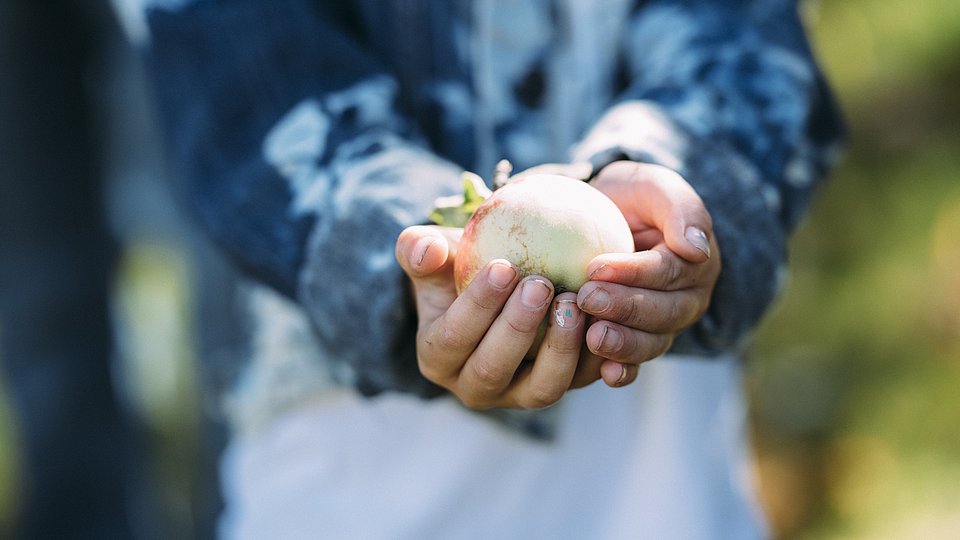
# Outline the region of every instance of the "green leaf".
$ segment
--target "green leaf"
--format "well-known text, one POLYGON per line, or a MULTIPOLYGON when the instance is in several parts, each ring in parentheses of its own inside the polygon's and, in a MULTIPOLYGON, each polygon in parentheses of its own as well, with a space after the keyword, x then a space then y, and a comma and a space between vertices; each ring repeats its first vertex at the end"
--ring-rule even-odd
POLYGON ((486 198, 477 188, 475 175, 471 173, 463 173, 463 194, 450 197, 444 197, 437 200, 435 209, 430 214, 429 219, 438 225, 449 227, 464 227, 478 207, 483 203, 486 198))

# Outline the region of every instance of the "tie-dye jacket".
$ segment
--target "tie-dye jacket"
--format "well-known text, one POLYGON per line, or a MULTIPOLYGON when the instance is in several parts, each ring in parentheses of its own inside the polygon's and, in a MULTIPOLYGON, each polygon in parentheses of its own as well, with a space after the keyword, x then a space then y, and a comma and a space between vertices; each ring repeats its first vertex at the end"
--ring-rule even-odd
POLYGON ((707 356, 737 348, 773 300, 782 281, 788 239, 839 147, 840 121, 807 44, 795 2, 786 0, 360 0, 339 2, 314 0, 158 1, 147 11, 150 34, 149 55, 173 160, 201 225, 252 275, 296 301, 309 316, 319 344, 317 360, 366 395, 392 389, 430 396, 440 392, 417 372, 414 347, 415 318, 404 276, 394 259, 394 239, 405 226, 424 222, 437 197, 459 191, 462 169, 489 175, 498 159, 508 158, 520 169, 541 163, 589 160, 596 168, 620 158, 658 163, 677 170, 698 190, 712 215, 723 258, 723 269, 707 316, 674 342, 673 351, 707 356))

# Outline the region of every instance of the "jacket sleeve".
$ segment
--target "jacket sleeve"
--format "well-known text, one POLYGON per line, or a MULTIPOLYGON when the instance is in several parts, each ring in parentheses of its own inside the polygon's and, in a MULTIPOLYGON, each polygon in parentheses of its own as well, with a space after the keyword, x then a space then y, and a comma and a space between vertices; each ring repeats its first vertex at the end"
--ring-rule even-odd
POLYGON ((458 191, 460 169, 427 151, 412 126, 399 112, 396 81, 358 43, 343 4, 295 0, 280 2, 241 0, 232 2, 201 1, 172 9, 153 8, 147 12, 150 34, 148 55, 173 163, 187 203, 205 230, 249 273, 299 302, 311 316, 323 353, 338 379, 371 394, 391 387, 428 395, 437 390, 417 373, 411 334, 415 324, 404 277, 394 258, 395 239, 403 227, 424 221, 437 197, 458 191))
POLYGON ((700 194, 712 216, 722 258, 722 270, 707 315, 675 341, 673 352, 709 355, 739 347, 782 288, 788 237, 804 214, 818 185, 837 154, 842 130, 841 121, 810 52, 794 2, 783 0, 753 1, 651 1, 631 17, 622 50, 621 74, 624 88, 617 103, 598 121, 574 150, 574 160, 592 161, 595 170, 619 158, 662 164, 681 173, 700 194))

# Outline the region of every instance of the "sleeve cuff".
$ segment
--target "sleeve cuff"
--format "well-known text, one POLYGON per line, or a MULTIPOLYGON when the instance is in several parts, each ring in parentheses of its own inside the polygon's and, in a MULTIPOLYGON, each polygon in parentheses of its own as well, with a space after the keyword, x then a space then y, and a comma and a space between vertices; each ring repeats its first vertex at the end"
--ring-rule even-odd
POLYGON ((316 200, 325 207, 316 213, 317 221, 307 241, 304 263, 299 274, 297 297, 308 312, 323 351, 330 361, 337 382, 352 385, 368 396, 387 390, 399 390, 425 396, 435 395, 439 390, 419 374, 415 353, 416 319, 405 277, 395 258, 396 237, 407 226, 423 223, 438 197, 454 194, 459 187, 460 168, 417 147, 389 137, 369 141, 376 151, 331 164, 340 180, 336 190, 316 200))

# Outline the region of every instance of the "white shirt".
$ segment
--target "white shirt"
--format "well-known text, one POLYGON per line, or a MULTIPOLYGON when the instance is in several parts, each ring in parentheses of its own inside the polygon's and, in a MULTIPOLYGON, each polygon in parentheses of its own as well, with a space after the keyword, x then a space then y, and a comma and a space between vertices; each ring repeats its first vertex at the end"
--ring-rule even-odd
MULTIPOLYGON (((568 393, 557 406, 561 407, 557 439, 547 442, 532 439, 462 407, 453 397, 429 400, 393 393, 363 399, 348 389, 329 388, 321 394, 278 409, 254 428, 239 427, 224 456, 221 469, 226 509, 221 521, 221 536, 232 539, 497 539, 501 538, 596 539, 647 538, 665 539, 762 538, 767 533, 754 498, 740 365, 735 358, 705 359, 666 357, 643 364, 637 380, 626 388, 610 389, 601 382, 568 393)), ((260 309, 273 324, 288 329, 271 342, 289 347, 292 324, 261 304, 260 309)), ((285 356, 267 347, 260 351, 275 360, 285 356)), ((234 399, 255 399, 249 386, 234 399)))

